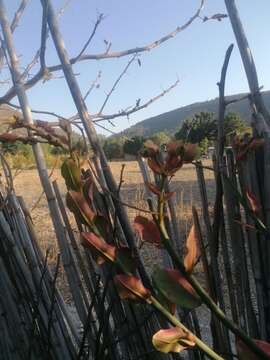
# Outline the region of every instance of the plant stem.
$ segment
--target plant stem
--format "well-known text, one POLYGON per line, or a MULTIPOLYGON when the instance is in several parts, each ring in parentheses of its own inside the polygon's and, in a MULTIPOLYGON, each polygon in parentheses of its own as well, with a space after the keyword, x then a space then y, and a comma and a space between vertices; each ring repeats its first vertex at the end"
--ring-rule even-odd
MULTIPOLYGON (((238 327, 234 322, 227 318, 225 314, 212 299, 196 279, 196 278, 186 272, 184 265, 172 245, 166 228, 164 220, 160 216, 161 222, 160 220, 159 226, 164 245, 166 249, 171 257, 173 261, 178 267, 181 273, 188 281, 193 287, 201 298, 201 299, 207 306, 224 325, 228 328, 250 348, 256 355, 260 356, 260 359, 270 359, 270 358, 264 351, 260 349, 246 333, 240 329, 238 327)), ((161 199, 159 199, 159 203, 161 203, 161 199)))
MULTIPOLYGON (((154 297, 151 297, 150 300, 153 306, 167 318, 171 324, 180 328, 186 331, 190 332, 178 319, 167 310, 163 307, 163 305, 158 302, 154 297)), ((197 346, 206 354, 212 359, 220 360, 224 360, 225 359, 220 356, 213 350, 209 347, 201 340, 193 334, 195 338, 194 340, 197 346)))

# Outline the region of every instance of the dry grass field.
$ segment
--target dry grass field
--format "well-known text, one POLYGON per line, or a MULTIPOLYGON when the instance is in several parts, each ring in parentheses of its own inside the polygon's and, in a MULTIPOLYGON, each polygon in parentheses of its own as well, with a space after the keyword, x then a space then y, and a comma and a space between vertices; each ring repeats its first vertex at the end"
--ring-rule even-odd
MULTIPOLYGON (((44 250, 50 247, 50 256, 54 258, 57 251, 57 247, 55 241, 54 233, 45 196, 36 204, 42 191, 37 171, 34 169, 20 172, 14 179, 14 184, 17 195, 22 195, 28 207, 31 211, 32 217, 38 233, 41 245, 44 250)), ((177 209, 179 216, 179 220, 184 224, 188 224, 190 217, 192 204, 196 206, 200 209, 200 202, 199 191, 196 179, 196 173, 194 165, 185 165, 176 175, 173 179, 172 187, 176 192, 177 209)), ((119 181, 122 165, 125 164, 124 173, 124 182, 122 186, 122 195, 125 202, 129 204, 141 208, 146 208, 144 196, 144 188, 142 179, 137 162, 133 161, 123 162, 111 162, 110 165, 117 181, 119 181)), ((207 186, 210 206, 213 201, 214 195, 214 188, 213 173, 209 170, 205 170, 205 175, 207 186)), ((65 191, 65 185, 60 173, 60 169, 56 169, 51 177, 52 181, 56 179, 64 197, 65 191)), ((139 211, 129 208, 128 207, 128 213, 131 221, 139 211)), ((210 160, 205 160, 203 165, 211 166, 210 160)))
MULTIPOLYGON (((14 184, 17 195, 22 195, 28 207, 31 211, 32 218, 36 228, 41 247, 45 251, 49 248, 49 263, 54 269, 58 249, 46 200, 44 194, 40 201, 38 200, 42 191, 37 171, 33 169, 20 172, 14 179, 14 184)), ((183 237, 188 233, 191 223, 191 209, 194 204, 200 212, 200 198, 198 185, 196 179, 196 173, 194 165, 185 165, 176 175, 173 179, 172 184, 172 189, 176 191, 176 196, 177 210, 180 227, 183 237)), ((125 162, 111 162, 110 165, 115 178, 119 182, 122 165, 124 164, 124 182, 122 186, 122 190, 123 201, 133 206, 141 208, 146 208, 146 203, 144 195, 144 186, 137 162, 133 161, 125 162)), ((154 266, 160 264, 162 261, 160 250, 150 245, 144 245, 140 251, 146 266, 150 272, 154 266)), ((57 280, 58 285, 64 296, 66 302, 72 304, 71 296, 67 286, 67 281, 62 267, 60 267, 57 280)), ((205 177, 209 201, 209 208, 211 209, 215 195, 213 172, 209 170, 205 170, 205 177)), ((201 307, 199 312, 200 320, 205 340, 209 335, 209 315, 204 307, 201 307)), ((60 169, 56 169, 50 179, 57 181, 64 198, 66 192, 65 185, 60 173, 60 169)), ((131 222, 140 211, 131 208, 127 208, 131 222)), ((205 160, 202 165, 211 166, 210 160, 205 160)), ((201 275, 199 269, 197 269, 197 275, 201 275)), ((71 215, 71 223, 74 224, 74 222, 71 215)), ((76 231, 75 225, 74 230, 76 231)))

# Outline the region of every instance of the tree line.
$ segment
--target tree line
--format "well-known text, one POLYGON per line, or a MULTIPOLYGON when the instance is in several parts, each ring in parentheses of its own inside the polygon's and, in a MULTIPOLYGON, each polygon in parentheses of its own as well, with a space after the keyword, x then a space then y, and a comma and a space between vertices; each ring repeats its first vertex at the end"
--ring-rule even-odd
MULTIPOLYGON (((206 154, 209 146, 213 146, 217 138, 217 121, 214 113, 210 112, 200 112, 182 122, 180 129, 173 134, 169 134, 165 132, 158 132, 149 137, 137 136, 130 137, 126 136, 112 136, 107 138, 100 134, 100 138, 105 154, 109 160, 118 159, 123 159, 126 154, 136 156, 140 151, 145 141, 150 139, 159 146, 165 145, 172 140, 181 140, 199 145, 201 155, 206 154)), ((234 135, 245 132, 251 132, 245 121, 243 121, 238 113, 231 112, 226 115, 224 125, 226 141, 226 145, 230 145, 234 135)), ((2 144, 2 151, 6 154, 19 157, 20 161, 32 159, 33 158, 30 146, 19 142, 11 144, 2 144)), ((62 149, 56 148, 50 145, 45 145, 44 151, 48 158, 58 155, 62 155, 62 149)), ((82 138, 76 135, 77 146, 83 146, 82 138)))
MULTIPOLYGON (((103 139, 103 147, 107 157, 110 159, 122 159, 126 153, 127 154, 136 156, 141 149, 144 142, 148 139, 150 139, 159 146, 164 145, 174 139, 196 144, 198 144, 202 155, 207 153, 208 148, 214 145, 217 138, 217 121, 214 112, 201 112, 194 115, 194 116, 183 121, 180 129, 175 132, 175 134, 169 134, 165 132, 158 132, 149 137, 135 136, 129 138, 125 136, 114 136, 103 139)), ((230 112, 225 116, 224 128, 226 140, 226 146, 231 145, 233 137, 237 134, 248 132, 250 132, 250 128, 238 113, 230 112)))

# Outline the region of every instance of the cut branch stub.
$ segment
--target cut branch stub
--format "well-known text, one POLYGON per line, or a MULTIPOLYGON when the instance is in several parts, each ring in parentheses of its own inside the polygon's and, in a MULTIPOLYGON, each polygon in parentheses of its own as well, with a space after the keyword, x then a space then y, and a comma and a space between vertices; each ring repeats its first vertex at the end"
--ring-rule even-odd
POLYGON ((190 274, 191 274, 193 270, 197 260, 200 254, 200 252, 198 244, 198 238, 197 240, 195 225, 193 224, 192 226, 186 242, 186 246, 187 252, 184 259, 184 264, 186 271, 190 274))
POLYGON ((173 328, 160 330, 153 336, 152 341, 154 347, 159 351, 165 353, 174 352, 178 353, 186 349, 191 348, 195 346, 195 337, 190 332, 185 330, 178 327, 173 328))
POLYGON ((151 292, 147 289, 145 288, 140 279, 134 276, 121 274, 114 277, 114 281, 121 299, 127 299, 135 301, 145 301, 149 303, 151 303, 151 292))
POLYGON ((91 229, 93 225, 93 221, 95 214, 91 208, 89 206, 82 193, 70 190, 67 194, 66 197, 66 203, 68 208, 81 223, 88 226, 89 226, 91 229))
POLYGON ((68 190, 80 191, 82 187, 81 176, 81 172, 80 167, 76 164, 75 160, 71 158, 67 158, 63 163, 61 169, 61 174, 62 176, 65 180, 66 186, 68 190))
MULTIPOLYGON (((260 357, 252 352, 252 350, 247 347, 240 339, 236 339, 236 347, 239 358, 239 360, 260 360, 260 357)), ((270 344, 264 341, 260 340, 253 339, 254 343, 263 351, 270 357, 270 344)))
POLYGON ((163 247, 163 246, 161 241, 160 232, 155 222, 145 217, 139 215, 138 217, 137 215, 134 221, 134 228, 135 230, 139 235, 143 241, 153 244, 160 248, 163 247))
POLYGON ((201 301, 198 295, 194 289, 185 278, 181 275, 179 271, 170 269, 156 268, 152 276, 155 287, 162 293, 164 297, 168 299, 171 302, 184 307, 188 309, 193 309, 201 305, 201 301))

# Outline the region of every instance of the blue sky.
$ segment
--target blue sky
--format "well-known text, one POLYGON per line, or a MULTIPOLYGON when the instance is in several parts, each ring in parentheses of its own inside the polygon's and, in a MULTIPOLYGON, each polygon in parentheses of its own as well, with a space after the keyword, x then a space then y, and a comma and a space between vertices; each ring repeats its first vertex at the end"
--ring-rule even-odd
MULTIPOLYGON (((211 21, 204 23, 198 18, 189 28, 164 44, 150 52, 144 53, 140 56, 142 67, 134 62, 110 99, 104 111, 109 115, 134 104, 139 97, 143 103, 174 83, 178 77, 181 84, 166 96, 146 109, 131 116, 129 120, 121 118, 115 121, 115 127, 107 126, 116 133, 144 119, 194 102, 207 100, 217 96, 217 82, 220 76, 220 72, 225 52, 230 43, 235 42, 228 18, 221 22, 211 21)), ((94 39, 86 53, 97 53, 105 50, 104 39, 112 43, 111 50, 120 50, 140 46, 159 38, 185 22, 194 12, 200 0, 148 0, 144 1, 124 0, 72 0, 60 20, 61 30, 70 56, 76 56, 87 39, 95 22, 98 12, 107 16, 100 26, 94 39)), ((237 3, 255 60, 257 67, 260 84, 265 90, 270 89, 270 53, 269 49, 270 29, 269 24, 270 4, 269 0, 252 1, 238 0, 237 3)), ((101 86, 92 93, 87 102, 90 114, 98 111, 113 83, 127 63, 130 58, 126 57, 119 59, 83 62, 73 67, 84 94, 100 69, 102 71, 101 86)), ((64 79, 55 79, 45 83, 41 82, 28 92, 31 108, 58 112, 64 116, 72 116, 76 111, 64 79)), ((15 44, 22 66, 28 64, 39 46, 40 38, 41 4, 39 0, 31 0, 14 36, 15 44)), ((247 91, 247 84, 237 47, 235 47, 230 64, 226 92, 230 94, 247 91)), ((223 0, 207 0, 202 15, 209 15, 226 12, 223 0)), ((49 39, 47 49, 46 59, 48 66, 59 63, 53 44, 49 39)), ((19 0, 5 0, 6 7, 10 20, 20 1, 19 0)), ((56 10, 65 1, 53 0, 56 10)), ((7 88, 2 86, 2 95, 7 88)), ((3 72, 2 79, 8 75, 3 72)), ((32 74, 38 69, 34 67, 32 74)))

